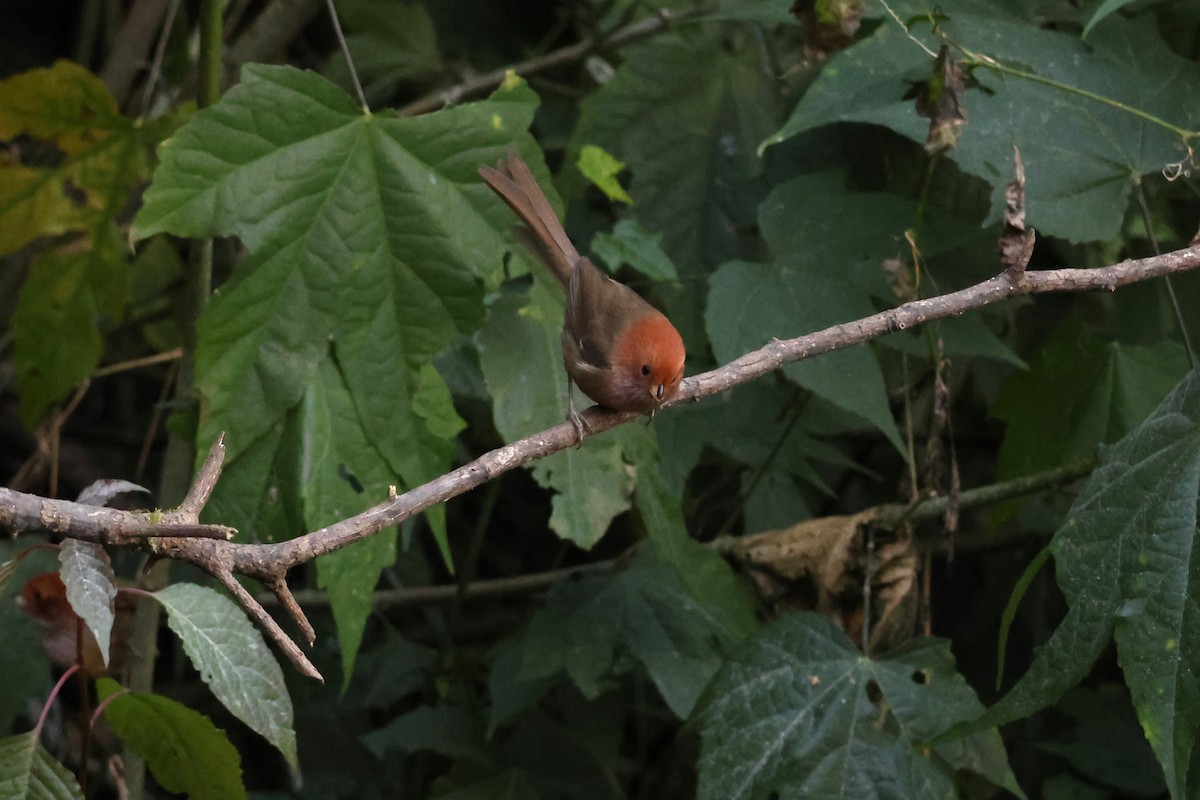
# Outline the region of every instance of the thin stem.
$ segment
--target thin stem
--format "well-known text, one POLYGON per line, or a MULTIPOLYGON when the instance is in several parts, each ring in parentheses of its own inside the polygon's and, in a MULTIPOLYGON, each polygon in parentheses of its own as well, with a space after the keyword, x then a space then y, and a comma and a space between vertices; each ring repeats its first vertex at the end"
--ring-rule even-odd
POLYGON ((179 0, 171 0, 155 52, 150 72, 143 88, 142 103, 138 119, 144 119, 148 114, 154 94, 154 90, 160 76, 166 48, 178 9, 179 0))
POLYGON ((111 702, 120 697, 131 693, 127 690, 123 688, 112 693, 98 704, 91 717, 91 726, 94 727, 97 723, 100 716, 111 702))
POLYGON ((450 610, 448 626, 452 632, 456 630, 461 614, 463 603, 467 598, 470 586, 475 578, 479 557, 489 524, 500 495, 501 481, 491 481, 488 486, 484 496, 483 504, 476 519, 467 553, 459 570, 458 581, 458 590, 450 610))
POLYGON ((91 374, 93 379, 166 362, 173 362, 179 360, 182 355, 182 348, 175 348, 169 351, 116 363, 97 369, 91 374))
POLYGON ((349 72, 363 111, 367 116, 371 113, 352 57, 335 8, 334 0, 325 0, 329 12, 335 34, 347 64, 349 72))
POLYGON ((199 50, 197 99, 198 105, 202 108, 212 105, 221 97, 222 6, 221 0, 202 0, 200 9, 199 28, 200 37, 199 50))
MULTIPOLYGON (((1190 369, 1195 369, 1197 365, 1195 355, 1188 331, 1176 293, 1170 275, 1164 275, 1165 283, 1189 362, 1190 369)), ((1144 185, 1140 177, 1135 176, 1133 182, 1145 229, 1155 255, 1161 255, 1160 246, 1153 228, 1153 222, 1144 190, 1144 185)))
POLYGON ((61 691, 66 682, 79 668, 78 664, 75 664, 66 669, 64 673, 55 684, 50 693, 34 728, 35 734, 40 737, 48 712, 53 703, 61 691))
POLYGON ((962 45, 950 43, 972 62, 1000 73, 1009 75, 1054 88, 1069 94, 1074 94, 1127 113, 1172 132, 1186 142, 1200 135, 1199 131, 1191 131, 1176 125, 1143 110, 1114 99, 1089 90, 1004 64, 988 56, 975 53, 962 45))
POLYGON ((709 10, 705 5, 676 13, 661 12, 618 29, 604 37, 590 37, 563 48, 473 77, 449 88, 433 92, 399 109, 398 113, 405 116, 422 114, 458 102, 469 96, 499 86, 510 72, 524 77, 563 64, 575 62, 602 46, 616 47, 666 30, 669 25, 690 17, 700 16, 709 10))

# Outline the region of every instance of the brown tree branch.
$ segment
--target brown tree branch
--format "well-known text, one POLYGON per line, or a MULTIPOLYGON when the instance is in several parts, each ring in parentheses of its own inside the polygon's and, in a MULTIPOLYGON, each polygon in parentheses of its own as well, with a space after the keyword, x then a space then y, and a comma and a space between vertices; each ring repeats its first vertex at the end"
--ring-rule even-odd
MULTIPOLYGON (((308 638, 311 628, 285 585, 286 574, 292 567, 361 540, 480 485, 512 469, 580 443, 580 437, 572 423, 566 422, 479 456, 475 460, 425 484, 388 499, 355 516, 284 542, 265 544, 235 543, 224 538, 231 530, 220 526, 197 526, 222 535, 218 538, 197 538, 174 535, 202 507, 218 476, 225 447, 218 439, 180 512, 163 514, 164 523, 154 526, 147 515, 94 508, 0 489, 0 527, 14 534, 39 528, 74 538, 146 549, 155 554, 196 564, 215 576, 236 595, 304 674, 316 675, 316 671, 293 642, 232 576, 256 577, 273 591, 308 638)), ((1096 269, 1067 269, 1027 272, 1008 271, 961 291, 908 303, 871 316, 792 339, 774 341, 715 370, 685 379, 673 406, 707 397, 767 374, 787 363, 851 346, 936 319, 954 316, 1020 295, 1068 291, 1113 290, 1122 285, 1200 267, 1200 246, 1096 269)), ((589 425, 585 439, 640 417, 636 414, 592 408, 583 413, 589 425)))

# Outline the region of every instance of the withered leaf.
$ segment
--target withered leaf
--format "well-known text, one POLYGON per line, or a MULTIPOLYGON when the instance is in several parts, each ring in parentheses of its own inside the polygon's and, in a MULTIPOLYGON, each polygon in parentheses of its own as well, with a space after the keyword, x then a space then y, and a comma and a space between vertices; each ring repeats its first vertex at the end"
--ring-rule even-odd
POLYGON ((964 102, 965 88, 964 74, 947 45, 943 44, 938 53, 932 73, 917 98, 916 105, 917 113, 930 119, 930 125, 924 149, 931 155, 946 152, 956 146, 966 122, 964 102))

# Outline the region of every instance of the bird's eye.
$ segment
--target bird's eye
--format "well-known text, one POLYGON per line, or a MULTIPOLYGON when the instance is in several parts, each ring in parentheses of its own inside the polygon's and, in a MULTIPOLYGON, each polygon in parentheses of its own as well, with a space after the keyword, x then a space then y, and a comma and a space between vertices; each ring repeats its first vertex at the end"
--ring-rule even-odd
POLYGON ((651 369, 649 365, 643 364, 641 368, 641 374, 644 376, 649 376, 651 373, 651 369))

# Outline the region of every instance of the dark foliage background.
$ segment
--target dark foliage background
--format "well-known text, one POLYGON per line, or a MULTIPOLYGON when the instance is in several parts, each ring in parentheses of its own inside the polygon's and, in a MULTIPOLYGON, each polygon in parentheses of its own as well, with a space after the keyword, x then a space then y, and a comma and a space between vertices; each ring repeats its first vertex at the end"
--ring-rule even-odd
MULTIPOLYGON (((205 518, 237 527, 244 541, 278 542, 347 517, 489 450, 562 421, 567 410, 558 342, 562 297, 507 233, 512 217, 474 173, 516 146, 551 192, 580 248, 666 311, 685 336, 693 375, 764 345, 978 282, 999 272, 1005 191, 1021 153, 1027 223, 1039 232, 1029 269, 1097 267, 1189 245, 1199 218, 1191 158, 1198 118, 1200 14, 1192 3, 920 2, 514 3, 347 0, 336 4, 371 112, 364 115, 323 3, 232 1, 224 7, 221 100, 196 110, 203 2, 49 3, 7 7, 0 52, 0 483, 20 491, 70 499, 98 478, 127 478, 154 490, 124 502, 170 508, 216 435, 226 433, 230 459, 205 518), (188 305, 210 241, 213 294, 193 330, 188 305), (943 42, 958 64, 960 86, 935 56, 943 42), (489 71, 526 62, 520 76, 485 81, 489 71)), ((409 523, 295 570, 290 577, 319 632, 312 654, 324 686, 284 671, 300 770, 290 769, 286 734, 263 736, 212 687, 171 610, 149 693, 119 707, 92 745, 105 758, 126 743, 151 763, 150 796, 469 797, 1194 797, 1197 724, 1193 543, 1198 487, 1197 392, 1184 332, 1200 329, 1197 275, 1185 273, 1108 292, 1018 299, 785 368, 702 403, 669 410, 508 474, 409 523), (1033 490, 962 508, 954 525, 930 514, 878 520, 869 509, 999 486, 1029 475, 1033 490), (153 750, 168 735, 184 741, 182 762, 153 750)), ((32 574, 57 568, 53 553, 34 553, 0 586, 0 788, 32 773, 2 748, 31 729, 56 673, 14 597, 32 574)), ((52 760, 78 765, 76 692, 66 691, 42 736, 52 760)), ((116 575, 136 581, 141 557, 112 553, 116 575)), ((97 757, 88 794, 115 796, 97 757)), ((0 564, 36 542, 0 541, 0 564)), ((205 582, 205 575, 175 566, 171 583, 205 582)), ((255 697, 232 668, 223 685, 255 697)))

